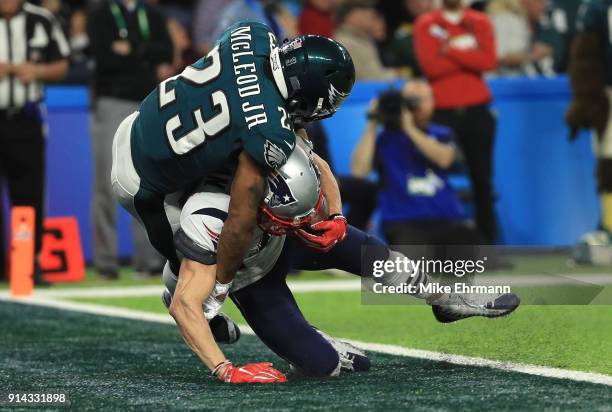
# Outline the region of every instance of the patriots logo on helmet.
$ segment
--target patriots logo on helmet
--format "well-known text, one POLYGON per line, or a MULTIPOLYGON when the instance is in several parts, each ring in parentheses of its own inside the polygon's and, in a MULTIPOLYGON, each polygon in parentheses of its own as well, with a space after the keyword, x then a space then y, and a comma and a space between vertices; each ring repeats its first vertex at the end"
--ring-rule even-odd
POLYGON ((268 140, 266 140, 264 147, 264 158, 266 162, 271 168, 276 169, 280 167, 287 162, 287 158, 284 152, 276 145, 268 140))
POLYGON ((272 191, 272 196, 268 202, 268 206, 272 208, 277 207, 290 205, 296 203, 297 201, 290 188, 286 182, 278 172, 272 172, 268 177, 268 182, 271 193, 272 191))
POLYGON ((348 93, 343 93, 339 91, 335 88, 333 84, 330 83, 328 91, 328 99, 331 106, 335 108, 339 106, 344 100, 348 95, 348 93))

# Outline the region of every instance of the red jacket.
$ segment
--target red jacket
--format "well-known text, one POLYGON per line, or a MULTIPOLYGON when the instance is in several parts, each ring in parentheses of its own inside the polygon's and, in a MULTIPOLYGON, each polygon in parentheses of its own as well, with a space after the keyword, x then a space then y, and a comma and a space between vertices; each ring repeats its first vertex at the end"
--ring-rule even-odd
POLYGON ((454 24, 444 19, 442 10, 435 10, 420 16, 416 23, 414 33, 414 42, 417 58, 433 89, 437 108, 443 109, 464 107, 486 103, 491 100, 491 94, 483 78, 483 72, 495 70, 497 64, 494 33, 492 23, 486 14, 467 8, 463 10, 463 16, 459 24, 454 24))
POLYGON ((320 11, 310 4, 306 4, 303 8, 298 20, 298 27, 301 34, 315 34, 331 38, 333 38, 335 30, 335 24, 331 12, 320 11))

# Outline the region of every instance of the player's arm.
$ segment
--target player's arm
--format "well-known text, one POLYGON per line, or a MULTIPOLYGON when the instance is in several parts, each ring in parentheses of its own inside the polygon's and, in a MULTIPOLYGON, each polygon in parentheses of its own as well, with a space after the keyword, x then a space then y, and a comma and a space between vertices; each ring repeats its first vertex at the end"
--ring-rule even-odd
POLYGON ((225 357, 215 341, 202 309, 202 304, 212 291, 215 283, 216 271, 216 265, 205 265, 189 259, 183 259, 181 265, 176 288, 170 308, 170 313, 175 320, 186 343, 211 371, 218 365, 225 361, 225 357))
MULTIPOLYGON (((296 232, 299 238, 308 246, 324 252, 331 250, 335 245, 346 237, 347 222, 346 218, 342 215, 342 206, 341 197, 337 181, 328 163, 313 152, 312 155, 313 161, 319 170, 321 182, 321 189, 327 201, 329 215, 327 220, 313 224, 308 231, 301 229, 296 232)), ((304 129, 301 129, 296 133, 307 140, 309 140, 304 129)))
MULTIPOLYGON (((328 212, 330 215, 342 213, 342 203, 338 183, 328 163, 314 152, 311 152, 312 158, 320 173, 321 183, 321 188, 326 199, 328 208, 328 212)), ((308 142, 309 139, 307 133, 303 127, 297 130, 296 134, 308 142)))
POLYGON ((328 207, 328 213, 331 215, 342 214, 342 202, 338 183, 328 163, 314 152, 313 154, 313 161, 319 170, 321 182, 321 188, 326 199, 328 207))
POLYGON ((217 257, 217 281, 226 284, 231 282, 240 266, 253 238, 256 225, 258 208, 263 198, 265 186, 265 171, 244 151, 240 154, 238 165, 231 188, 228 216, 220 235, 217 257))
POLYGON ((177 284, 170 308, 170 313, 175 320, 186 343, 206 366, 222 381, 228 383, 275 383, 286 382, 285 375, 273 368, 271 363, 267 362, 249 364, 236 368, 224 355, 217 344, 202 309, 203 302, 210 294, 215 283, 216 273, 216 265, 206 265, 186 258, 182 260, 177 284))

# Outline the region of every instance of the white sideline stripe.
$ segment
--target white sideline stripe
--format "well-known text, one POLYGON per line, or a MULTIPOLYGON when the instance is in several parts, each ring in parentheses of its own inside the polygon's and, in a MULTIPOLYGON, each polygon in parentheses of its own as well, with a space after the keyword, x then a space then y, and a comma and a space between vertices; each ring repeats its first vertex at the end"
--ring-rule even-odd
MULTIPOLYGON (((561 369, 518 363, 497 361, 489 359, 407 348, 395 345, 373 343, 337 338, 355 345, 365 350, 398 356, 407 357, 468 366, 484 367, 551 378, 572 380, 612 386, 612 376, 603 374, 561 369)), ((174 320, 169 315, 155 314, 142 311, 98 305, 63 301, 51 299, 19 298, 12 298, 0 295, 0 301, 12 302, 79 312, 142 321, 146 321, 167 324, 174 324, 174 320)), ((239 325, 241 332, 247 335, 254 335, 252 329, 245 325, 239 325)))
MULTIPOLYGON (((566 284, 578 286, 580 283, 598 285, 612 285, 612 275, 606 274, 591 274, 589 275, 539 275, 535 276, 527 275, 512 276, 506 275, 497 275, 479 279, 479 284, 488 285, 535 286, 540 285, 562 285, 566 284)), ((47 298, 97 298, 130 297, 161 296, 163 286, 160 281, 160 285, 112 287, 84 287, 55 290, 35 290, 34 297, 47 298)), ((289 281, 288 284, 291 290, 296 293, 328 292, 339 291, 361 291, 361 282, 359 278, 350 279, 313 281, 289 281)), ((0 297, 9 297, 10 293, 8 290, 0 291, 0 297)))
MULTIPOLYGON (((85 298, 128 297, 160 296, 164 288, 160 281, 160 285, 113 287, 83 287, 67 289, 51 290, 35 290, 33 297, 40 298, 85 298)), ((356 278, 348 280, 312 281, 291 281, 287 283, 293 292, 304 293, 328 291, 359 291, 361 286, 360 280, 356 278)), ((0 297, 8 297, 11 293, 7 290, 0 292, 0 297)))

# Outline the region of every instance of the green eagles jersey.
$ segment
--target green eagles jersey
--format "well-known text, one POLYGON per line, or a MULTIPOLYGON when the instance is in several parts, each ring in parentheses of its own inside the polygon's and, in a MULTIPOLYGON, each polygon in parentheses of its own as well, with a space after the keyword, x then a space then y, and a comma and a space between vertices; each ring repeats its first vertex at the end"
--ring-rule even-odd
POLYGON ((236 167, 238 154, 244 149, 263 168, 278 168, 284 164, 295 146, 295 134, 282 97, 276 87, 270 67, 270 51, 277 46, 277 39, 267 26, 253 21, 242 21, 228 28, 208 55, 187 68, 183 72, 164 81, 144 99, 139 110, 139 115, 133 125, 131 138, 133 163, 141 178, 141 187, 160 193, 171 193, 214 173, 230 172, 236 167))
POLYGON ((578 31, 589 32, 597 34, 602 48, 601 53, 602 58, 607 75, 606 82, 608 86, 612 86, 612 0, 585 0, 579 11, 577 26, 578 31))

